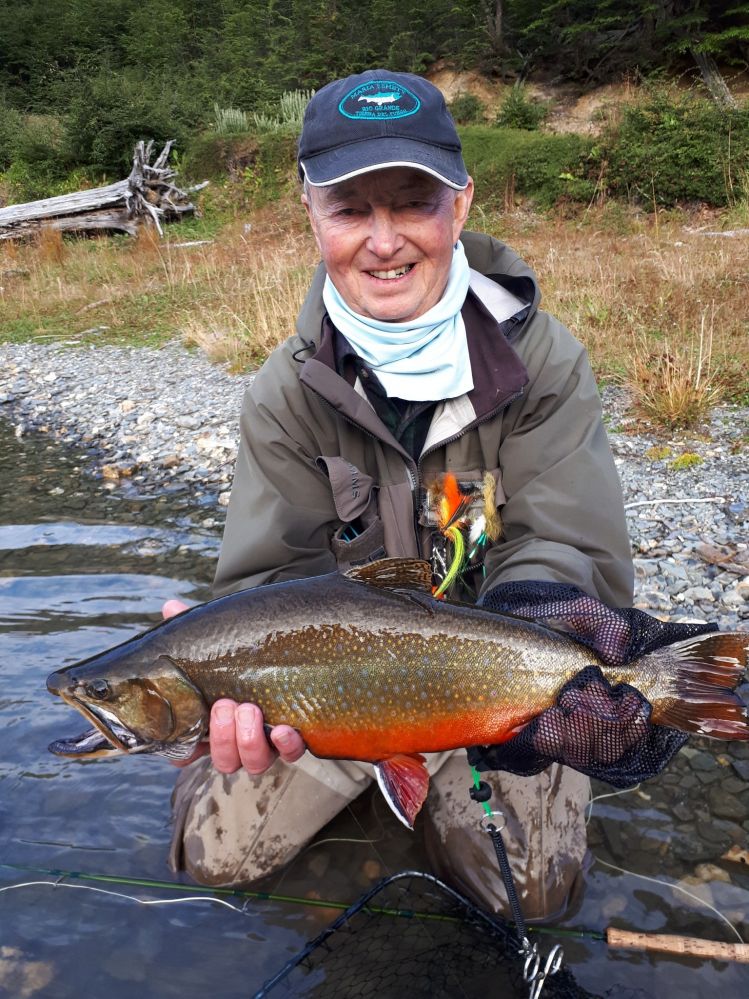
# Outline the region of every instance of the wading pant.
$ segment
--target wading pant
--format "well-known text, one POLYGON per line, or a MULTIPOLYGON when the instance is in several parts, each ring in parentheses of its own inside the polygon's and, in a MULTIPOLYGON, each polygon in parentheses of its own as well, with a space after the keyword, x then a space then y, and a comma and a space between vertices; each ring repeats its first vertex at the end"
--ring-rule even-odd
MULTIPOLYGON (((254 777, 241 770, 229 776, 216 772, 207 756, 181 771, 172 797, 174 825, 170 861, 173 870, 185 869, 198 883, 215 886, 247 884, 270 874, 292 859, 328 821, 359 795, 373 779, 373 767, 359 762, 320 760, 307 752, 298 763, 288 765, 279 760, 263 775, 254 777)), ((504 812, 507 824, 503 832, 524 915, 529 919, 550 919, 565 909, 586 850, 585 809, 589 796, 589 779, 567 768, 555 765, 535 777, 519 777, 502 772, 481 775, 493 787, 492 806, 504 812)), ((423 810, 426 844, 433 872, 487 910, 508 913, 507 900, 491 838, 480 826, 481 808, 468 797, 471 777, 464 750, 426 755, 431 780, 429 794, 423 810)))

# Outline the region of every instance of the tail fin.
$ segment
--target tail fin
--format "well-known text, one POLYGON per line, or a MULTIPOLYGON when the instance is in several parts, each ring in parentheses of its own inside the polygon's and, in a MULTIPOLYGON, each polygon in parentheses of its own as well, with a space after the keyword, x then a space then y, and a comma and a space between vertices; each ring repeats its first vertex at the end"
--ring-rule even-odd
POLYGON ((663 657, 674 672, 672 697, 654 706, 652 720, 656 723, 712 737, 733 740, 749 740, 749 719, 746 706, 733 691, 741 681, 746 667, 749 648, 749 633, 717 633, 682 641, 652 655, 655 660, 663 657))

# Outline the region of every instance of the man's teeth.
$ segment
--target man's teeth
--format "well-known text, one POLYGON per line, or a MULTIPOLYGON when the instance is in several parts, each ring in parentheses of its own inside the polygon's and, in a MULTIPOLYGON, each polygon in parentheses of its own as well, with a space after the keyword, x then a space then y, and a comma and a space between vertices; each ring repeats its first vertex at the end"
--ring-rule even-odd
POLYGON ((412 269, 413 265, 406 265, 400 268, 383 271, 371 271, 368 273, 377 278, 387 280, 403 276, 412 269))

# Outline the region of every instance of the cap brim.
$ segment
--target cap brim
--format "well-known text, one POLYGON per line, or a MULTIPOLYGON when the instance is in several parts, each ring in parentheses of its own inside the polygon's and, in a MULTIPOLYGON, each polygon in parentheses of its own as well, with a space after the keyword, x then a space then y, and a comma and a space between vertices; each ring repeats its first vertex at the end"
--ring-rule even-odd
POLYGON ((443 148, 404 138, 379 137, 351 143, 300 160, 300 167, 308 183, 315 187, 329 186, 366 173, 394 167, 407 167, 428 173, 455 190, 464 190, 468 184, 468 177, 460 150, 443 148))

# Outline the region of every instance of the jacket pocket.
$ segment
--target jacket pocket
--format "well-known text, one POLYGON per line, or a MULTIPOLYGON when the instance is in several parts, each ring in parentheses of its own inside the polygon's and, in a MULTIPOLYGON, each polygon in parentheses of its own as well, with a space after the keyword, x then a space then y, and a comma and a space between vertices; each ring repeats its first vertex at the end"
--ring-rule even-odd
POLYGON ((339 456, 328 457, 320 456, 316 460, 318 467, 328 475, 337 516, 342 523, 331 538, 331 549, 341 571, 385 556, 384 530, 377 506, 377 488, 372 477, 362 472, 350 462, 339 456))

